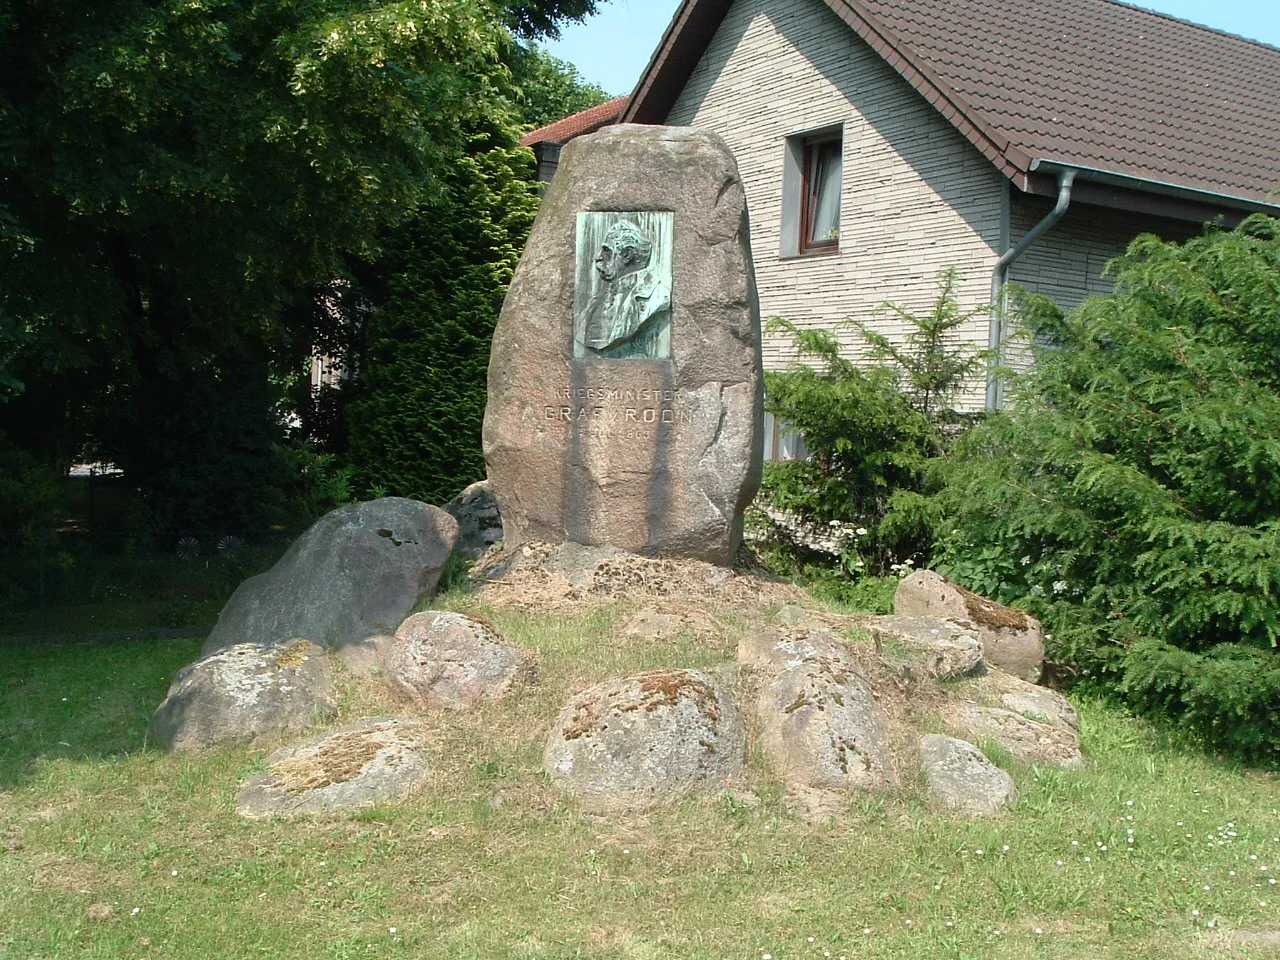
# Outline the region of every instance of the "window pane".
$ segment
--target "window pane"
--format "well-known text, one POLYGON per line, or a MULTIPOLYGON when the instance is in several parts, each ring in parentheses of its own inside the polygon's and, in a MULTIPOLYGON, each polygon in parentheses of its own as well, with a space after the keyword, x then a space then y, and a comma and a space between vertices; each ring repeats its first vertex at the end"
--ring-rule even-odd
POLYGON ((839 140, 816 145, 812 149, 813 165, 810 171, 811 207, 811 228, 808 242, 815 244, 835 242, 839 240, 842 161, 842 145, 839 140))

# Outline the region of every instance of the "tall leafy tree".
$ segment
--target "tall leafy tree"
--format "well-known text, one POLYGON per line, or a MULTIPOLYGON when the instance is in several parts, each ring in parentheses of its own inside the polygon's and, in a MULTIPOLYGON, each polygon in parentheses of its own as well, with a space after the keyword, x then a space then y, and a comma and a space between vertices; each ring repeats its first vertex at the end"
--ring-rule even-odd
MULTIPOLYGON (((447 172, 478 125, 513 121, 509 28, 528 34, 553 30, 557 19, 590 13, 592 0, 195 0, 182 4, 145 0, 90 4, 10 0, 0 6, 0 390, 26 389, 0 410, 0 426, 20 444, 65 461, 94 435, 144 486, 159 490, 179 466, 216 476, 226 464, 207 462, 228 444, 261 466, 269 450, 274 421, 269 404, 271 364, 296 358, 307 338, 286 322, 297 290, 342 276, 351 259, 372 257, 389 225, 444 195, 447 172), (239 406, 227 394, 258 394, 245 425, 212 443, 208 424, 239 406), (212 410, 210 397, 228 399, 212 410)), ((166 492, 176 522, 188 498, 171 483, 166 492)))
POLYGON ((369 269, 363 291, 376 308, 360 316, 356 297, 345 330, 359 335, 337 340, 356 379, 344 390, 319 392, 317 422, 335 405, 345 406, 349 466, 357 493, 386 492, 440 503, 448 500, 466 484, 484 477, 481 437, 490 342, 506 290, 537 211, 538 198, 531 153, 514 145, 518 129, 540 125, 606 100, 605 91, 582 80, 575 68, 530 44, 512 48, 512 73, 519 126, 492 126, 475 132, 469 154, 451 165, 443 197, 428 204, 389 235, 383 258, 369 269))

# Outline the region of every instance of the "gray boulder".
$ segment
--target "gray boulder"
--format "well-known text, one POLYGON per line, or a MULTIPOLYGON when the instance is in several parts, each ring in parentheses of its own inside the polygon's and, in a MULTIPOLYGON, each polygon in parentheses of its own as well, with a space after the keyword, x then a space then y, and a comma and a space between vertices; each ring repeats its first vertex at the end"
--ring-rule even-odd
POLYGON ((1002 708, 982 706, 971 701, 958 701, 945 705, 942 714, 943 723, 950 729, 972 740, 988 738, 997 743, 1015 759, 1023 763, 1053 765, 1071 769, 1083 768, 1084 762, 1077 737, 1073 732, 1036 721, 1002 708))
POLYGON ((428 776, 429 768, 422 746, 426 731, 420 722, 398 719, 364 719, 354 724, 281 749, 266 758, 266 769, 247 780, 235 799, 235 811, 246 819, 347 811, 403 801, 428 776))
POLYGON ((992 815, 1002 811, 1018 797, 1012 778, 993 764, 977 747, 963 740, 937 735, 927 735, 920 740, 921 767, 929 794, 946 808, 968 816, 992 815))
POLYGON ((909 659, 918 664, 929 675, 939 679, 953 679, 971 675, 979 671, 983 665, 983 647, 975 628, 952 621, 922 616, 884 616, 867 619, 863 624, 882 648, 886 644, 904 648, 909 659))
POLYGON ((304 731, 336 713, 331 669, 325 651, 303 638, 264 644, 240 644, 205 657, 182 669, 172 682, 168 694, 151 719, 149 739, 172 752, 200 752, 233 744, 255 742, 262 738, 304 731))
POLYGON ((894 614, 901 616, 928 616, 970 623, 977 630, 986 662, 1033 684, 1040 679, 1045 657, 1044 632, 1040 622, 1022 611, 1008 607, 969 591, 935 572, 925 570, 916 572, 900 582, 894 597, 894 614))
POLYGON ((714 636, 724 631, 723 626, 710 614, 698 609, 683 609, 678 612, 667 612, 646 607, 632 616, 620 628, 621 636, 659 640, 672 640, 686 633, 704 637, 714 636))
POLYGON ((1078 735, 1080 727, 1080 721, 1078 713, 1074 707, 1066 698, 1054 691, 1030 684, 1026 684, 1027 689, 1018 689, 1002 694, 1001 701, 1002 705, 1011 711, 1078 735))
POLYGON ((602 813, 638 812, 694 794, 717 792, 739 775, 745 756, 746 732, 740 712, 726 689, 711 676, 698 670, 656 670, 599 684, 573 697, 558 716, 544 751, 544 768, 554 782, 575 797, 585 809, 602 813))
POLYGON ((480 699, 494 700, 536 676, 536 662, 517 647, 504 639, 487 623, 453 612, 429 611, 409 617, 399 628, 384 654, 383 672, 387 682, 394 692, 423 707, 434 706, 461 709, 480 699))
POLYGON ((459 534, 455 554, 473 560, 484 554, 494 544, 502 539, 502 523, 498 504, 487 479, 469 485, 442 508, 458 522, 459 534))
POLYGON ((732 153, 717 135, 686 127, 625 125, 575 139, 565 147, 506 298, 493 339, 483 437, 488 476, 501 511, 507 550, 531 540, 617 546, 631 553, 683 557, 729 566, 742 537, 743 512, 755 495, 761 477, 762 381, 759 305, 755 286, 744 187, 732 153), (601 257, 609 241, 618 247, 616 264, 601 257))
POLYGON ((853 661, 843 641, 829 630, 767 625, 755 625, 739 641, 736 654, 737 662, 769 676, 775 676, 808 660, 816 661, 820 660, 835 663, 846 669, 853 669, 853 661))
POLYGON ((783 779, 790 784, 835 791, 891 789, 899 785, 889 741, 887 720, 865 679, 843 660, 825 657, 807 657, 783 670, 762 693, 758 702, 759 740, 762 752, 783 779))
POLYGON ((386 498, 339 508, 314 523, 270 570, 243 582, 228 601, 203 648, 205 653, 242 643, 301 637, 338 652, 357 670, 375 662, 369 650, 395 629, 421 600, 431 597, 457 540, 457 522, 441 509, 404 498, 386 498))

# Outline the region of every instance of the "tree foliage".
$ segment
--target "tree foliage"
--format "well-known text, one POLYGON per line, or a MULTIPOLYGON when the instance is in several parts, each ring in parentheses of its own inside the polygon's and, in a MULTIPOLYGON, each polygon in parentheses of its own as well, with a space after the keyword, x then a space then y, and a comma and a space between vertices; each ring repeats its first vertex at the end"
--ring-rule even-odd
POLYGON ((766 373, 766 409, 803 435, 809 458, 766 463, 761 499, 782 522, 771 523, 770 534, 800 560, 812 559, 814 538, 841 540, 844 572, 855 579, 865 573, 884 574, 892 567, 926 559, 931 537, 930 521, 921 494, 926 488, 928 464, 944 449, 960 418, 950 402, 983 359, 980 353, 956 340, 956 329, 972 315, 958 307, 955 271, 945 271, 938 280, 938 297, 929 313, 917 315, 890 303, 881 307, 906 322, 908 334, 899 344, 857 322, 845 322, 869 344, 870 365, 849 360, 838 338, 830 330, 803 330, 782 319, 771 320, 770 328, 791 333, 798 352, 815 362, 784 373, 766 373))
POLYGON ((447 200, 400 226, 389 243, 385 268, 386 298, 372 314, 364 331, 365 343, 347 412, 349 457, 357 491, 376 491, 442 503, 485 473, 480 437, 485 402, 490 341, 503 299, 538 207, 530 151, 510 145, 482 149, 453 163, 447 200))
POLYGON ((192 499, 187 484, 258 486, 249 497, 265 503, 281 419, 272 412, 283 383, 302 368, 313 340, 298 301, 375 259, 388 230, 422 205, 443 202, 455 160, 468 152, 472 130, 517 123, 510 28, 527 37, 551 31, 559 19, 591 12, 592 0, 196 0, 182 5, 145 0, 82 5, 35 0, 0 7, 0 393, 0 429, 48 462, 67 463, 88 444, 138 478, 157 512, 175 524, 200 523, 231 491, 192 499), (252 470, 244 461, 221 450, 258 458, 252 470))
POLYGON ((1280 739, 1280 665, 1274 649, 1280 636, 1280 222, 1256 215, 1231 233, 1216 229, 1180 246, 1143 235, 1110 268, 1118 283, 1116 295, 1092 300, 1066 317, 1045 300, 1031 298, 1024 307, 1031 332, 1041 346, 1035 371, 1015 381, 1015 406, 964 437, 948 467, 939 512, 948 518, 938 544, 946 567, 970 588, 1028 604, 1053 626, 1052 655, 1078 666, 1084 677, 1117 688, 1138 705, 1159 708, 1243 754, 1275 756, 1280 739))
POLYGON ((512 67, 516 85, 519 90, 520 123, 534 128, 543 126, 602 103, 610 97, 600 86, 585 81, 573 65, 551 55, 534 44, 518 46, 513 55, 512 67))

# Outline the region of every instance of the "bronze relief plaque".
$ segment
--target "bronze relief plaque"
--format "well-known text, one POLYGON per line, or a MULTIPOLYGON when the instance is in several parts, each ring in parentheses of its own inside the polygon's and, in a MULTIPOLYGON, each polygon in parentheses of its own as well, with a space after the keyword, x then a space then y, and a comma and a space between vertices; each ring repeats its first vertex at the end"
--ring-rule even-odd
POLYGON ((574 358, 635 359, 671 359, 672 267, 674 212, 635 211, 631 212, 590 212, 578 213, 574 302, 574 358))

